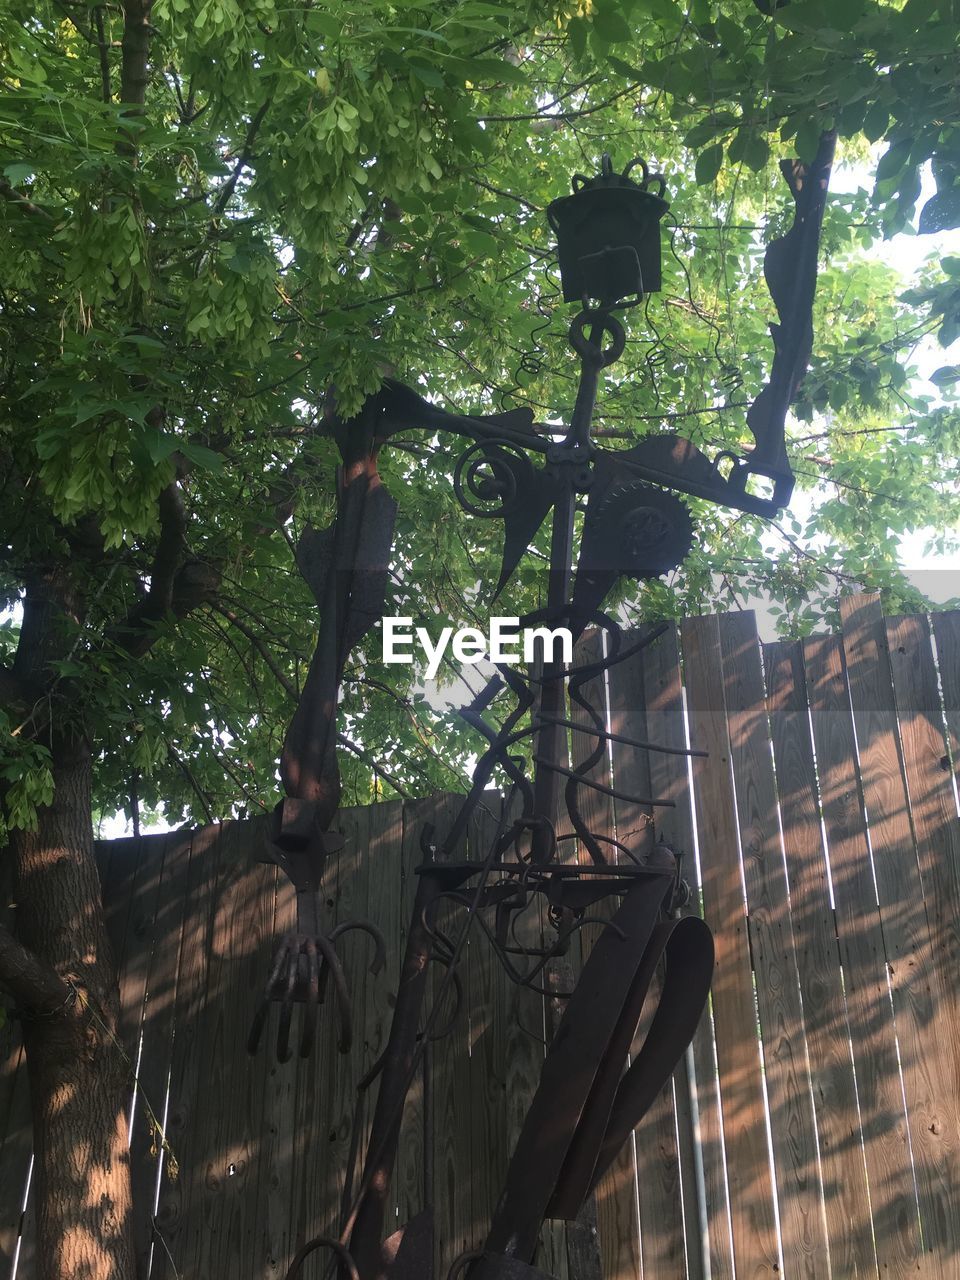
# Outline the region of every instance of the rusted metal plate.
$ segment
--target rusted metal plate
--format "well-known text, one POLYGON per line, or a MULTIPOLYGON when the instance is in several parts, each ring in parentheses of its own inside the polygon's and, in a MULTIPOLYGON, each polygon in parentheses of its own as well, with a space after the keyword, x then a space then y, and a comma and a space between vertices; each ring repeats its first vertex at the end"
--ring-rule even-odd
POLYGON ((664 898, 673 886, 673 876, 664 874, 633 887, 595 945, 545 1059, 540 1084, 529 1109, 506 1178, 504 1190, 496 1210, 485 1247, 494 1253, 510 1248, 512 1255, 532 1259, 542 1222, 555 1190, 609 1043, 621 1018, 664 898))
POLYGON ((383 1246, 384 1269, 382 1273, 383 1280, 433 1280, 434 1272, 433 1260, 434 1254, 434 1217, 432 1209, 424 1209, 386 1240, 383 1246))
POLYGON ((485 1251, 480 1257, 465 1273, 469 1280, 556 1280, 553 1276, 515 1257, 498 1254, 485 1251))

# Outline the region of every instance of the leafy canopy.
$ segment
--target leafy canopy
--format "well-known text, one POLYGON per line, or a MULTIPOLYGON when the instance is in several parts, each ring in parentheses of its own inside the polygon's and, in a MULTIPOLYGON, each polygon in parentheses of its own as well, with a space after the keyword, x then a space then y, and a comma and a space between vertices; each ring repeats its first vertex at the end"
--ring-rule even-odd
MULTIPOLYGON (((610 149, 618 166, 640 153, 668 179, 663 291, 630 318, 627 354, 609 371, 597 431, 611 446, 668 426, 711 448, 749 446, 744 413, 769 370, 772 306, 761 275, 763 245, 791 216, 775 160, 795 152, 808 159, 823 128, 840 130, 840 158, 862 164, 880 150, 874 191, 832 197, 825 222, 814 362, 789 432, 799 486, 818 496, 811 520, 768 524, 693 501, 700 544, 676 578, 627 594, 641 614, 678 614, 768 591, 780 604, 788 634, 815 626, 846 579, 883 585, 889 609, 921 603, 897 569, 898 538, 913 527, 953 525, 959 505, 951 467, 960 447, 955 365, 945 363, 930 391, 911 377, 910 354, 927 333, 948 346, 960 333, 960 258, 931 263, 911 290, 867 251, 878 237, 907 233, 916 212, 922 167, 931 163, 937 192, 919 210, 921 233, 960 224, 960 130, 956 115, 957 15, 954 1, 797 0, 768 14, 766 2, 678 0, 368 0, 280 5, 268 0, 155 0, 154 5, 0 0, 0 283, 3 590, 9 610, 28 586, 53 574, 67 578, 77 605, 47 666, 50 695, 94 737, 100 810, 139 805, 197 818, 273 803, 278 750, 313 648, 316 609, 292 557, 300 528, 332 518, 337 452, 324 430, 323 399, 334 381, 341 406, 355 409, 387 370, 444 404, 489 411, 528 403, 545 422, 569 415, 576 380, 543 208, 610 149), (164 495, 181 503, 180 576, 159 610, 149 610, 164 546, 164 495), (131 647, 123 620, 137 616, 141 641, 131 647), (145 76, 136 77, 137 40, 148 52, 145 76)), ((384 454, 380 472, 401 503, 390 612, 465 621, 473 583, 495 581, 499 549, 489 527, 463 516, 450 493, 454 443, 409 432, 384 454)), ((404 668, 382 668, 376 632, 347 671, 344 729, 347 800, 393 784, 415 791, 453 784, 473 737, 449 717, 438 722, 404 668)), ((22 825, 51 792, 45 747, 13 705, 3 720, 7 821, 22 825)), ((530 606, 541 588, 534 555, 502 611, 530 606)), ((7 611, 0 653, 15 653, 19 614, 7 611)))

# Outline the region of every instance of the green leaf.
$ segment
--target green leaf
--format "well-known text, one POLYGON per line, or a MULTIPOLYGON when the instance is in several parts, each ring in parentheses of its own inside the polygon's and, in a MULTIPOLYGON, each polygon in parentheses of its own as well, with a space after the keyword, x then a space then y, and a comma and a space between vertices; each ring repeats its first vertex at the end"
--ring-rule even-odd
POLYGON ((884 135, 889 123, 889 113, 885 104, 879 101, 869 108, 864 118, 863 125, 863 132, 870 142, 876 142, 884 135))
POLYGON ((744 160, 746 150, 750 135, 750 131, 746 128, 742 128, 737 131, 727 150, 727 156, 731 163, 739 163, 744 160))
POLYGON ((720 111, 711 114, 696 124, 685 136, 683 140, 684 146, 697 150, 717 135, 725 131, 737 122, 738 117, 732 111, 720 111))
POLYGON ((820 137, 822 130, 822 123, 819 117, 807 117, 800 125, 796 133, 795 144, 797 156, 805 163, 811 163, 815 157, 819 146, 820 137))
POLYGON ((634 82, 643 79, 643 73, 637 68, 632 66, 614 54, 610 53, 607 58, 608 63, 612 69, 629 81, 634 82))
POLYGON ((724 148, 722 144, 715 144, 702 152, 697 158, 695 168, 695 180, 700 185, 706 185, 713 182, 719 173, 723 162, 724 154, 724 148))
POLYGON ((644 9, 657 21, 670 25, 683 23, 683 12, 674 0, 645 0, 644 9))
POLYGON ((429 87, 442 87, 445 83, 445 79, 435 66, 425 62, 421 59, 410 58, 406 60, 408 70, 429 87))
POLYGON ((951 385, 960 380, 960 366, 944 366, 934 371, 929 377, 929 381, 940 387, 951 385))
POLYGON ((573 52, 578 59, 582 59, 586 52, 587 46, 587 39, 591 25, 584 18, 575 17, 570 20, 567 29, 567 35, 573 52))
POLYGON ((762 169, 769 159, 770 149, 767 140, 755 130, 745 128, 741 128, 735 136, 727 151, 731 163, 745 162, 749 168, 756 172, 762 169))
POLYGON ((3 173, 11 185, 15 186, 33 177, 36 171, 36 167, 30 163, 22 162, 15 162, 4 166, 3 173))
POLYGON ((205 446, 192 442, 178 442, 177 447, 185 457, 203 470, 214 472, 219 472, 223 470, 223 461, 222 456, 205 446))
POLYGON ((918 225, 919 234, 933 234, 960 226, 960 186, 951 190, 937 192, 928 199, 921 210, 918 225))
POLYGON ((167 459, 180 448, 180 442, 174 435, 155 429, 145 429, 141 437, 142 442, 145 446, 149 459, 154 465, 158 465, 167 459))
POLYGON ((485 81, 503 82, 522 85, 527 83, 527 75, 521 66, 516 66, 506 59, 484 58, 477 57, 464 61, 463 65, 467 73, 467 78, 474 82, 485 81))
POLYGON ((634 36, 633 30, 621 13, 609 6, 609 0, 606 4, 593 15, 593 25, 595 33, 607 44, 626 43, 632 42, 634 36))
POLYGON ((875 177, 878 183, 899 174, 906 164, 909 156, 913 139, 907 138, 894 143, 881 158, 878 164, 875 177))

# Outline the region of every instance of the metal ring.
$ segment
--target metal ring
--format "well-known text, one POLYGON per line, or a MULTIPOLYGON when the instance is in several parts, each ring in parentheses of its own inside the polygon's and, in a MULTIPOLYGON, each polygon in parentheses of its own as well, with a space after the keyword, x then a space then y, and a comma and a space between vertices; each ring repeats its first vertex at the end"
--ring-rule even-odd
POLYGON ((292 1280, 302 1267, 303 1263, 310 1254, 322 1248, 328 1248, 336 1254, 340 1261, 347 1269, 351 1280, 360 1280, 359 1272, 353 1257, 340 1242, 329 1237, 318 1236, 303 1246, 296 1254, 285 1276, 285 1280, 292 1280))
POLYGON ((626 179, 635 167, 639 166, 642 171, 642 178, 641 187, 645 190, 650 179, 649 168, 644 159, 640 157, 636 157, 628 163, 621 176, 626 179))
POLYGON ((598 311, 585 308, 573 319, 568 336, 572 346, 585 361, 596 364, 601 369, 615 362, 623 353, 626 340, 625 331, 620 321, 605 311, 598 311), (586 336, 585 329, 588 324, 611 336, 611 344, 606 348, 602 348, 586 336))
POLYGON ((495 439, 475 442, 458 458, 453 479, 454 492, 460 504, 467 513, 482 518, 502 517, 515 508, 521 497, 521 476, 532 467, 527 456, 512 441, 495 439))
POLYGON ((467 1264, 482 1260, 485 1255, 482 1250, 467 1250, 455 1258, 448 1271, 446 1280, 458 1280, 458 1278, 464 1271, 467 1264))

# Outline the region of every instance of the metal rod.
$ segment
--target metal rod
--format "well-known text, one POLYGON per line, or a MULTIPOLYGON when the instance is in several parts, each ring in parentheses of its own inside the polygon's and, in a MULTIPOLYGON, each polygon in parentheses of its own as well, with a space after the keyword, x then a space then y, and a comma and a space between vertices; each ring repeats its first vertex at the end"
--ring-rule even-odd
POLYGON ((667 808, 676 808, 676 802, 645 797, 635 797, 612 788, 583 776, 570 769, 538 756, 534 760, 542 769, 574 779, 579 783, 611 797, 630 803, 667 808))
MULTIPOLYGON (((606 740, 619 743, 639 749, 678 756, 706 758, 709 754, 705 751, 682 748, 672 748, 632 738, 606 730, 600 731, 567 719, 562 719, 556 722, 566 727, 585 733, 602 737, 606 740)), ((513 736, 514 740, 523 735, 519 733, 513 736)), ((537 717, 542 722, 543 716, 537 717)))
MULTIPOLYGON (((569 430, 563 442, 563 446, 578 448, 593 448, 590 444, 590 428, 596 401, 600 366, 596 362, 583 360, 577 396, 569 430)), ((591 330, 591 341, 595 346, 602 335, 602 329, 594 325, 591 330)))
POLYGON ((373 1116, 367 1150, 370 1154, 362 1176, 363 1194, 357 1209, 349 1244, 361 1280, 375 1280, 381 1266, 381 1246, 388 1193, 397 1150, 404 1103, 417 1050, 420 1013, 424 998, 432 940, 423 919, 441 890, 439 879, 427 870, 419 878, 385 1057, 385 1063, 373 1116))
MULTIPOLYGON (((547 608, 561 613, 568 601, 571 573, 575 506, 574 469, 569 462, 560 463, 562 484, 554 510, 551 544, 550 570, 547 608)), ((556 660, 543 664, 540 711, 543 722, 537 740, 537 756, 553 759, 559 756, 564 743, 559 724, 566 710, 564 681, 560 677, 564 672, 564 664, 556 660)), ((552 823, 555 819, 559 805, 560 788, 556 776, 548 770, 538 769, 534 780, 534 815, 544 816, 552 823)), ((539 863, 547 862, 552 855, 554 844, 550 831, 546 826, 535 827, 532 836, 532 861, 539 863)))

